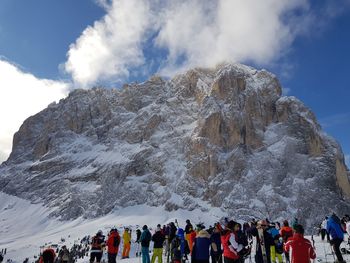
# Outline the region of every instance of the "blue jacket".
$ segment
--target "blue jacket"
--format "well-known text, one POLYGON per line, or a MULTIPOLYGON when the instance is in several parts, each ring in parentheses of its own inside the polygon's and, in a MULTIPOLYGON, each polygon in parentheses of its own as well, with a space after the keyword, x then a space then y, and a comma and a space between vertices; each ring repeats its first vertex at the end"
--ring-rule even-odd
POLYGON ((332 239, 344 239, 344 234, 340 224, 340 220, 337 216, 333 215, 328 219, 327 224, 327 232, 331 235, 332 239))
POLYGON ((279 235, 279 231, 274 227, 272 227, 266 231, 269 233, 270 233, 270 234, 274 240, 276 236, 279 235))
POLYGON ((197 260, 209 260, 209 248, 211 244, 210 236, 208 232, 204 230, 201 230, 197 235, 194 246, 195 246, 194 251, 195 255, 193 255, 194 259, 197 260))

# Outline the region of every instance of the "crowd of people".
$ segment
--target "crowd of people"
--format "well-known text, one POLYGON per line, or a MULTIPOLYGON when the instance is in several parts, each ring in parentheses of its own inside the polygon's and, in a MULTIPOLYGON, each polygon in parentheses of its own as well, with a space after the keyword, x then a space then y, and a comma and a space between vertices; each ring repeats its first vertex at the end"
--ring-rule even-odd
MULTIPOLYGON (((296 218, 290 223, 286 219, 281 224, 277 222, 271 222, 267 219, 241 224, 232 220, 225 219, 222 223, 218 222, 211 226, 207 227, 202 223, 193 226, 190 220, 186 220, 186 224, 184 228, 179 227, 177 221, 162 226, 158 224, 154 230, 150 230, 146 224, 141 229, 137 229, 135 238, 136 250, 136 257, 142 257, 142 263, 163 263, 163 257, 167 263, 182 263, 190 260, 193 263, 242 263, 249 259, 251 263, 254 258, 256 263, 281 263, 285 262, 296 263, 310 262, 316 258, 314 243, 304 237, 304 229, 296 218)), ((100 263, 105 251, 108 256, 108 263, 116 263, 118 253, 121 248, 121 259, 130 258, 130 251, 132 240, 132 228, 125 228, 120 234, 117 228, 112 228, 106 238, 100 229, 93 237, 88 236, 81 240, 82 244, 73 246, 70 251, 65 245, 58 251, 48 247, 42 252, 38 261, 40 263, 52 263, 56 262, 69 263, 75 262, 77 258, 81 258, 89 254, 89 263, 100 263)), ((344 232, 350 234, 350 218, 347 214, 341 219, 334 214, 320 223, 319 232, 323 242, 329 241, 338 263, 345 262, 340 249, 340 245, 344 240, 344 232)))

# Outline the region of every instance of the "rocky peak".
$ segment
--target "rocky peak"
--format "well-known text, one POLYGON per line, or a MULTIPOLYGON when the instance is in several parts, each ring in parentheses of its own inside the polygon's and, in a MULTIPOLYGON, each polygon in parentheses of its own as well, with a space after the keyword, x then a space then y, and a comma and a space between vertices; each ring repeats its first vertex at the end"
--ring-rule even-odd
POLYGON ((38 202, 43 202, 56 209, 53 215, 68 219, 80 216, 93 217, 127 206, 142 204, 161 206, 168 210, 180 208, 191 210, 197 208, 206 211, 212 207, 217 207, 241 219, 256 217, 279 219, 302 215, 311 220, 304 223, 310 226, 337 205, 335 209, 340 212, 350 208, 349 202, 350 192, 349 175, 340 146, 332 139, 323 133, 313 113, 301 102, 295 98, 282 96, 280 83, 274 75, 264 70, 257 70, 240 64, 222 64, 213 69, 195 68, 166 81, 156 75, 144 83, 124 85, 121 89, 96 88, 89 90, 75 90, 65 99, 26 120, 14 137, 13 150, 8 160, 0 168, 0 184, 4 186, 3 191, 38 202))

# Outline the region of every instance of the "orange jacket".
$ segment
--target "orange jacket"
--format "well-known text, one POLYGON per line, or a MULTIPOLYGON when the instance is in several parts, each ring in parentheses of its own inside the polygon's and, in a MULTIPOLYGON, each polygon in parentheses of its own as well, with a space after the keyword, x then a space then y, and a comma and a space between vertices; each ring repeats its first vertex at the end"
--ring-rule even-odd
POLYGON ((107 252, 111 254, 118 254, 120 241, 120 237, 118 233, 119 232, 112 232, 109 236, 108 240, 107 241, 108 250, 107 252))
POLYGON ((284 242, 287 242, 288 238, 292 237, 293 235, 293 231, 291 227, 287 226, 283 226, 280 231, 280 234, 283 239, 284 242))

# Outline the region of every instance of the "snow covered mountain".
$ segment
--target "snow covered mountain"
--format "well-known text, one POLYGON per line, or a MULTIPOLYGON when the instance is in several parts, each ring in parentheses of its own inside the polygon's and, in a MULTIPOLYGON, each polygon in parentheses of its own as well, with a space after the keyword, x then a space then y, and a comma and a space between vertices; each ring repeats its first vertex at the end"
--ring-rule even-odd
POLYGON ((271 73, 237 64, 224 64, 212 69, 197 68, 166 81, 157 76, 144 83, 126 85, 121 89, 110 89, 75 90, 66 98, 26 120, 14 137, 12 154, 0 167, 0 184, 3 192, 49 206, 52 215, 67 219, 74 219, 82 216, 91 218, 117 211, 122 208, 142 204, 161 207, 169 211, 179 209, 191 210, 200 209, 204 212, 215 208, 237 219, 262 218, 282 219, 298 216, 308 228, 321 220, 324 215, 333 211, 342 213, 350 211, 350 174, 345 164, 343 154, 337 142, 323 133, 313 113, 298 98, 281 96, 281 87, 276 77, 271 73))

